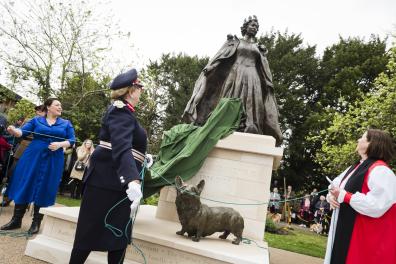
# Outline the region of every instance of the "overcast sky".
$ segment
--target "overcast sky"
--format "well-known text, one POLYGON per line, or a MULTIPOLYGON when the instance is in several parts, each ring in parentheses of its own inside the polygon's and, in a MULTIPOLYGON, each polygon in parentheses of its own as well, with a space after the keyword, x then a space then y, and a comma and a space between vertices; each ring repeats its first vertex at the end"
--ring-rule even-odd
MULTIPOLYGON (((346 37, 354 36, 363 37, 368 40, 371 34, 377 34, 382 38, 396 33, 396 0, 287 0, 276 0, 272 1, 260 0, 125 0, 110 0, 105 7, 101 5, 96 6, 103 12, 110 10, 119 21, 120 29, 125 32, 130 31, 134 50, 127 50, 129 45, 120 42, 112 43, 113 52, 124 61, 113 72, 118 72, 128 67, 133 66, 142 69, 149 61, 158 59, 162 54, 171 52, 212 57, 225 41, 227 34, 240 35, 240 28, 244 19, 250 15, 257 15, 260 25, 258 36, 272 30, 293 33, 300 33, 306 44, 316 45, 320 55, 326 47, 339 41, 339 36, 346 37)), ((7 84, 7 77, 0 73, 0 83, 7 84)), ((18 91, 23 95, 27 87, 19 87, 18 91)), ((395 38, 389 37, 388 48, 395 38)))
POLYGON ((218 50, 225 40, 228 33, 240 35, 240 27, 245 17, 253 14, 257 15, 260 24, 259 35, 271 30, 284 32, 287 28, 290 33, 300 33, 305 41, 311 45, 317 45, 318 51, 322 52, 325 47, 337 42, 339 37, 359 36, 368 39, 371 34, 377 34, 383 37, 392 32, 396 33, 396 0, 299 0, 279 0, 275 1, 255 0, 163 0, 147 0, 137 1, 113 0, 110 5, 121 21, 121 27, 132 32, 132 40, 138 52, 142 57, 140 61, 145 60, 144 64, 148 59, 155 60, 163 53, 172 52, 183 52, 189 55, 203 55, 212 56, 218 50))

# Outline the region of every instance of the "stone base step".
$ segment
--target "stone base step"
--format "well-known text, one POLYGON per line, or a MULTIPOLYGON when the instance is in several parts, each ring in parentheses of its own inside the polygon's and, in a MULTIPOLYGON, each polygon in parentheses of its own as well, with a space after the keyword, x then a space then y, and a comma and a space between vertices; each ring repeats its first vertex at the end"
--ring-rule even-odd
MULTIPOLYGON (((143 251, 147 264, 220 264, 228 263, 249 264, 269 264, 268 245, 262 241, 254 241, 256 243, 235 245, 231 243, 233 239, 232 234, 228 239, 224 240, 217 238, 221 233, 208 237, 202 238, 200 242, 193 242, 190 238, 179 236, 175 234, 181 227, 179 223, 155 218, 157 208, 153 206, 144 205, 140 207, 133 230, 133 243, 143 251)), ((46 219, 42 233, 38 235, 33 239, 29 241, 25 253, 26 255, 52 263, 68 263, 75 233, 76 225, 79 209, 78 207, 53 207, 51 208, 43 208, 40 212, 45 214, 46 219)), ((129 246, 127 250, 125 264, 145 263, 142 257, 133 247, 129 246)), ((107 258, 106 253, 96 252, 92 252, 88 263, 107 263, 107 258)))

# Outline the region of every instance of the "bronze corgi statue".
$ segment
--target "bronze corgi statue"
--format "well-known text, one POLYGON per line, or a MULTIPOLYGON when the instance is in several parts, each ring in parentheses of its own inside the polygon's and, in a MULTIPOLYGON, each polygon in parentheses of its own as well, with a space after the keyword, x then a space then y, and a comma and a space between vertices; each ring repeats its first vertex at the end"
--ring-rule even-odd
POLYGON ((176 232, 176 234, 181 235, 188 234, 188 237, 192 237, 193 241, 198 242, 201 237, 209 236, 216 232, 224 232, 219 238, 226 239, 231 232, 236 238, 232 243, 237 245, 241 242, 244 225, 244 220, 239 212, 231 208, 225 207, 210 207, 200 202, 200 195, 206 182, 202 179, 197 186, 189 185, 185 184, 179 176, 176 176, 175 181, 177 190, 176 205, 179 218, 182 228, 180 231, 176 232))

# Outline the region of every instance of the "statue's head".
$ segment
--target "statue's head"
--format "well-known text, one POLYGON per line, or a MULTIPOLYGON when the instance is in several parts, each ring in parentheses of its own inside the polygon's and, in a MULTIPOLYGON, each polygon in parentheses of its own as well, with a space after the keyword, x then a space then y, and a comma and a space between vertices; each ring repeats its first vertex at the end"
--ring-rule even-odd
POLYGON ((259 24, 256 16, 254 15, 252 16, 250 16, 244 20, 244 22, 241 28, 241 32, 242 36, 245 36, 247 34, 252 34, 254 36, 256 35, 259 28, 259 24), (256 28, 255 32, 249 32, 248 29, 249 25, 254 26, 256 28))

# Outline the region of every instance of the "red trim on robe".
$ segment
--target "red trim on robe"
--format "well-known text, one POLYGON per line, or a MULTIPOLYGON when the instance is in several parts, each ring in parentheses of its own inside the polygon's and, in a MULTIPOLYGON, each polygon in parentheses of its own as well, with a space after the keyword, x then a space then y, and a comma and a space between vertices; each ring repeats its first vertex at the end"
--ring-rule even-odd
MULTIPOLYGON (((378 218, 374 218, 357 213, 354 226, 347 257, 346 264, 396 264, 396 204, 393 204, 384 215, 378 218)), ((365 194, 370 190, 368 186, 368 179, 371 171, 377 166, 388 166, 384 161, 376 161, 369 169, 365 176, 365 177, 362 189, 362 193, 365 194)))
POLYGON ((345 193, 347 194, 345 194, 343 202, 344 202, 348 204, 349 204, 352 197, 352 193, 348 192, 345 193))

